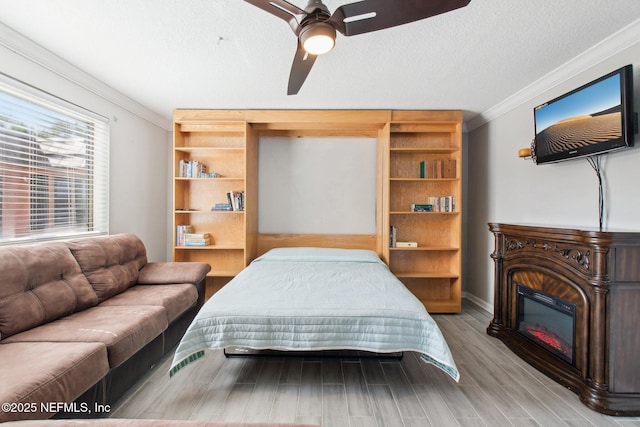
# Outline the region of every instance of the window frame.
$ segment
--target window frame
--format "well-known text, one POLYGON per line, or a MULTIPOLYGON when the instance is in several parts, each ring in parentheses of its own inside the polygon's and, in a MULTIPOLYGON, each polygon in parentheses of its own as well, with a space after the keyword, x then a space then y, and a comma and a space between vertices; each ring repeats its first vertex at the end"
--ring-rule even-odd
MULTIPOLYGON (((13 244, 60 240, 109 234, 109 169, 110 138, 109 119, 63 99, 0 73, 0 93, 6 97, 0 99, 0 136, 5 147, 19 148, 22 140, 29 142, 27 159, 29 171, 18 171, 18 162, 0 156, 0 180, 2 184, 0 199, 0 246, 13 244), (53 137, 32 137, 30 132, 41 131, 42 118, 36 116, 43 111, 47 117, 61 117, 60 121, 51 121, 49 131, 61 123, 71 127, 82 125, 82 131, 77 139, 68 136, 62 139, 61 146, 78 143, 82 150, 79 159, 87 159, 78 165, 65 165, 63 152, 59 165, 52 161, 58 154, 33 154, 31 146, 55 145, 59 138, 53 137), (22 203, 28 205, 28 219, 18 207, 13 213, 7 200, 19 193, 6 183, 13 177, 22 177, 30 184, 25 186, 27 195, 22 194, 22 203), (20 132, 4 126, 17 118, 10 114, 10 107, 24 103, 33 109, 19 116, 20 124, 25 123, 26 131, 20 132), (46 213, 35 220, 46 222, 45 231, 32 229, 33 217, 32 204, 37 197, 46 213), (63 202, 68 208, 63 215, 55 209, 60 206, 58 190, 61 179, 70 191, 63 202), (41 184, 46 182, 46 190, 41 186, 41 194, 32 194, 32 181, 39 178, 41 184), (19 224, 9 227, 12 216, 20 219, 19 224), (60 216, 66 216, 67 220, 61 224, 60 216), (32 162, 38 167, 31 170, 32 162), (25 228, 24 223, 29 224, 29 230, 25 228)), ((74 159, 69 153, 65 159, 74 159)), ((22 155, 13 153, 15 159, 22 155)))

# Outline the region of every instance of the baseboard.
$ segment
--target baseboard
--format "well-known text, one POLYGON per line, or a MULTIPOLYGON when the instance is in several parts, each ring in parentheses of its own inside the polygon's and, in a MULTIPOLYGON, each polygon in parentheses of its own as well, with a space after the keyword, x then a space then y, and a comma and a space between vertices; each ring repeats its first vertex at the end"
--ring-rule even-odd
POLYGON ((494 310, 493 304, 491 304, 479 298, 474 295, 467 292, 463 292, 462 294, 462 298, 466 299, 474 303, 487 312, 491 315, 493 315, 493 308, 494 310))

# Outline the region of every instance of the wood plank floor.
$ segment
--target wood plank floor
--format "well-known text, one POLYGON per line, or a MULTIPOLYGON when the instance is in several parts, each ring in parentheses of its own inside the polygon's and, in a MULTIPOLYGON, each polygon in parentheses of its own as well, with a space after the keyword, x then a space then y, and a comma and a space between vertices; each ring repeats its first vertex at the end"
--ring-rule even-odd
POLYGON ((323 358, 311 355, 303 357, 227 358, 218 350, 208 352, 206 357, 187 367, 169 380, 167 373, 172 358, 166 358, 115 407, 109 416, 121 418, 181 419, 221 421, 242 421, 305 422, 330 427, 525 426, 640 426, 640 418, 606 416, 590 410, 580 403, 576 395, 544 376, 517 357, 498 340, 488 336, 485 331, 491 316, 465 299, 462 313, 455 315, 434 315, 448 342, 461 374, 460 382, 456 383, 438 369, 421 361, 412 353, 405 353, 403 360, 385 359, 323 358))

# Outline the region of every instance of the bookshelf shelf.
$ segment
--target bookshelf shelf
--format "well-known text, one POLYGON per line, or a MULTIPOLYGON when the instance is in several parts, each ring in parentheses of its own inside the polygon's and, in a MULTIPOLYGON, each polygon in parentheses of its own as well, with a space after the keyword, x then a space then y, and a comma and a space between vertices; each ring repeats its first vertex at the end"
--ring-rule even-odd
POLYGON ((237 211, 215 210, 199 210, 193 209, 195 210, 176 210, 175 213, 176 215, 183 214, 194 214, 201 215, 199 214, 214 215, 235 215, 244 214, 246 211, 237 211))
POLYGON ((430 247, 426 246, 419 246, 417 247, 391 247, 389 251, 457 251, 461 249, 459 247, 437 246, 430 247))
POLYGON ((181 181, 201 181, 214 183, 217 182, 240 181, 244 181, 244 177, 218 177, 214 178, 204 177, 175 177, 176 180, 181 181))
POLYGON ((239 245, 233 244, 212 244, 214 245, 200 246, 175 246, 174 249, 177 250, 244 250, 244 247, 239 245))
POLYGON ((438 215, 447 216, 455 216, 460 215, 460 212, 456 211, 457 212, 424 212, 404 211, 395 211, 388 213, 391 215, 404 215, 427 216, 440 216, 438 215))
POLYGON ((224 278, 233 277, 238 274, 241 270, 242 269, 238 270, 211 270, 208 274, 207 276, 213 278, 224 278))
POLYGON ((176 147, 173 149, 177 152, 188 153, 202 153, 202 154, 219 152, 226 153, 242 153, 246 150, 244 147, 176 147))
POLYGON ((408 178, 392 177, 389 181, 396 182, 417 182, 428 183, 449 182, 454 182, 459 181, 459 178, 408 178))
POLYGON ((391 148, 390 151, 393 154, 449 154, 454 153, 460 149, 457 148, 391 148))
POLYGON ((397 277, 402 278, 425 279, 457 279, 460 277, 459 274, 451 272, 432 272, 428 273, 416 272, 407 273, 403 272, 395 273, 397 277))

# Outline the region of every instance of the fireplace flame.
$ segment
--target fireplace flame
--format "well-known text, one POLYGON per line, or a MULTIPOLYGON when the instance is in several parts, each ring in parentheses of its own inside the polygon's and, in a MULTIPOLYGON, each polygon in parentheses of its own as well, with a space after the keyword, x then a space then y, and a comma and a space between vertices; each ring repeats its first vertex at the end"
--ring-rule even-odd
POLYGON ((573 350, 572 345, 553 332, 541 326, 525 322, 520 325, 523 331, 538 341, 553 349, 559 353, 564 355, 571 359, 573 350))

